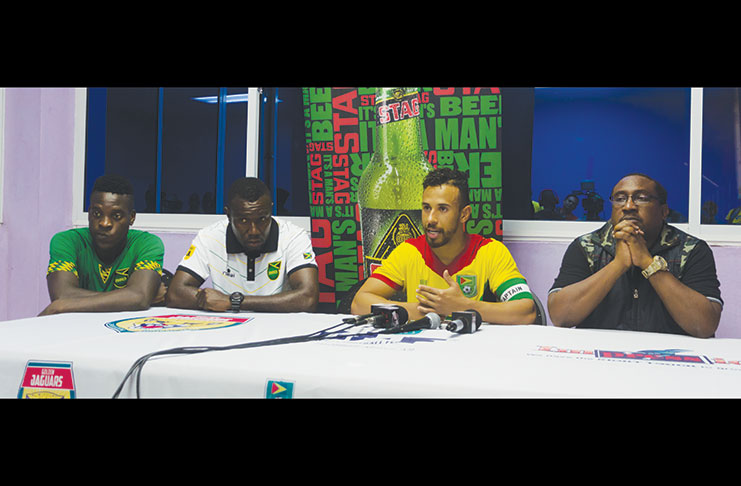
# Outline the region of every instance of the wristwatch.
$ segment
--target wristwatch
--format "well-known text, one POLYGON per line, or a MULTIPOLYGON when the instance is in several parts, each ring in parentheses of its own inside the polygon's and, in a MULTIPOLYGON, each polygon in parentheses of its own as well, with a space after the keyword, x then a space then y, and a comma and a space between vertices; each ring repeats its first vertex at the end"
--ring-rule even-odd
POLYGON ((239 292, 235 292, 230 295, 231 309, 232 312, 239 312, 241 304, 244 299, 244 295, 239 292))
POLYGON ((643 276, 647 279, 655 273, 659 271, 667 271, 667 263, 663 257, 656 255, 653 259, 652 263, 642 271, 643 276))

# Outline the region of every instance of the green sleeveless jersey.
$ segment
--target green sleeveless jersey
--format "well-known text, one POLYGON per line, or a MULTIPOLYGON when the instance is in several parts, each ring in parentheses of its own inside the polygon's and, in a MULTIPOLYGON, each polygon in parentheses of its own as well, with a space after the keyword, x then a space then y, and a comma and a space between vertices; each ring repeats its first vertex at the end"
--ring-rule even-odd
POLYGON ((50 259, 46 275, 58 271, 66 271, 74 273, 78 277, 80 288, 96 291, 109 291, 125 287, 129 278, 136 270, 143 269, 153 270, 161 274, 164 254, 164 245, 158 236, 144 231, 129 229, 125 248, 110 266, 104 265, 99 259, 94 249, 91 235, 88 228, 76 228, 57 233, 52 238, 50 244, 50 259))

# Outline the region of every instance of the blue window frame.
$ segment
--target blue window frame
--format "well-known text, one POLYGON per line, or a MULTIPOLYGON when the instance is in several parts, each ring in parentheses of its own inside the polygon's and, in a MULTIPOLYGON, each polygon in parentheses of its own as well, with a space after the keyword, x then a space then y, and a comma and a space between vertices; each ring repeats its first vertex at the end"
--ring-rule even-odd
POLYGON ((85 208, 87 208, 90 189, 96 178, 105 173, 117 173, 128 177, 135 186, 137 211, 142 213, 222 214, 225 193, 232 179, 245 175, 247 139, 247 88, 89 88, 87 92, 85 180, 85 208))

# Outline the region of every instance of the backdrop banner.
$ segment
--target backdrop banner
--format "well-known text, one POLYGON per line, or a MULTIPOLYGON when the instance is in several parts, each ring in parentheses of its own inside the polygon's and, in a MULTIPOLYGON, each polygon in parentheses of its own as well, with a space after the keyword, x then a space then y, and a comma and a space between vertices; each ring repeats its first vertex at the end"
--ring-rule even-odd
MULTIPOLYGON (((375 88, 311 88, 302 88, 304 114, 312 240, 319 268, 320 302, 318 312, 336 313, 343 298, 356 284, 364 279, 363 251, 357 197, 358 182, 375 149, 375 88)), ((501 150, 502 98, 499 88, 419 88, 422 151, 433 167, 449 167, 468 173, 472 215, 467 225, 467 232, 502 240, 502 154, 501 150)), ((422 191, 422 187, 409 187, 408 190, 422 191)))

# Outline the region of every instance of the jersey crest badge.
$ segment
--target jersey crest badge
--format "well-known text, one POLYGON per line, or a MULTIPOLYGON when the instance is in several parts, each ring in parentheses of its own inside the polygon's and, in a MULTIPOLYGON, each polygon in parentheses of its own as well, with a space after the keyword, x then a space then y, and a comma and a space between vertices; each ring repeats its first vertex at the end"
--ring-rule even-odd
POLYGON ((117 288, 122 288, 126 287, 129 275, 128 274, 129 268, 119 269, 115 270, 114 287, 117 288))
POLYGON ((274 262, 269 262, 267 269, 267 275, 270 280, 275 280, 279 277, 280 273, 281 265, 281 261, 274 262))
POLYGON ((458 284, 461 290, 465 297, 470 298, 474 297, 477 293, 477 280, 475 275, 457 275, 456 278, 458 284))

